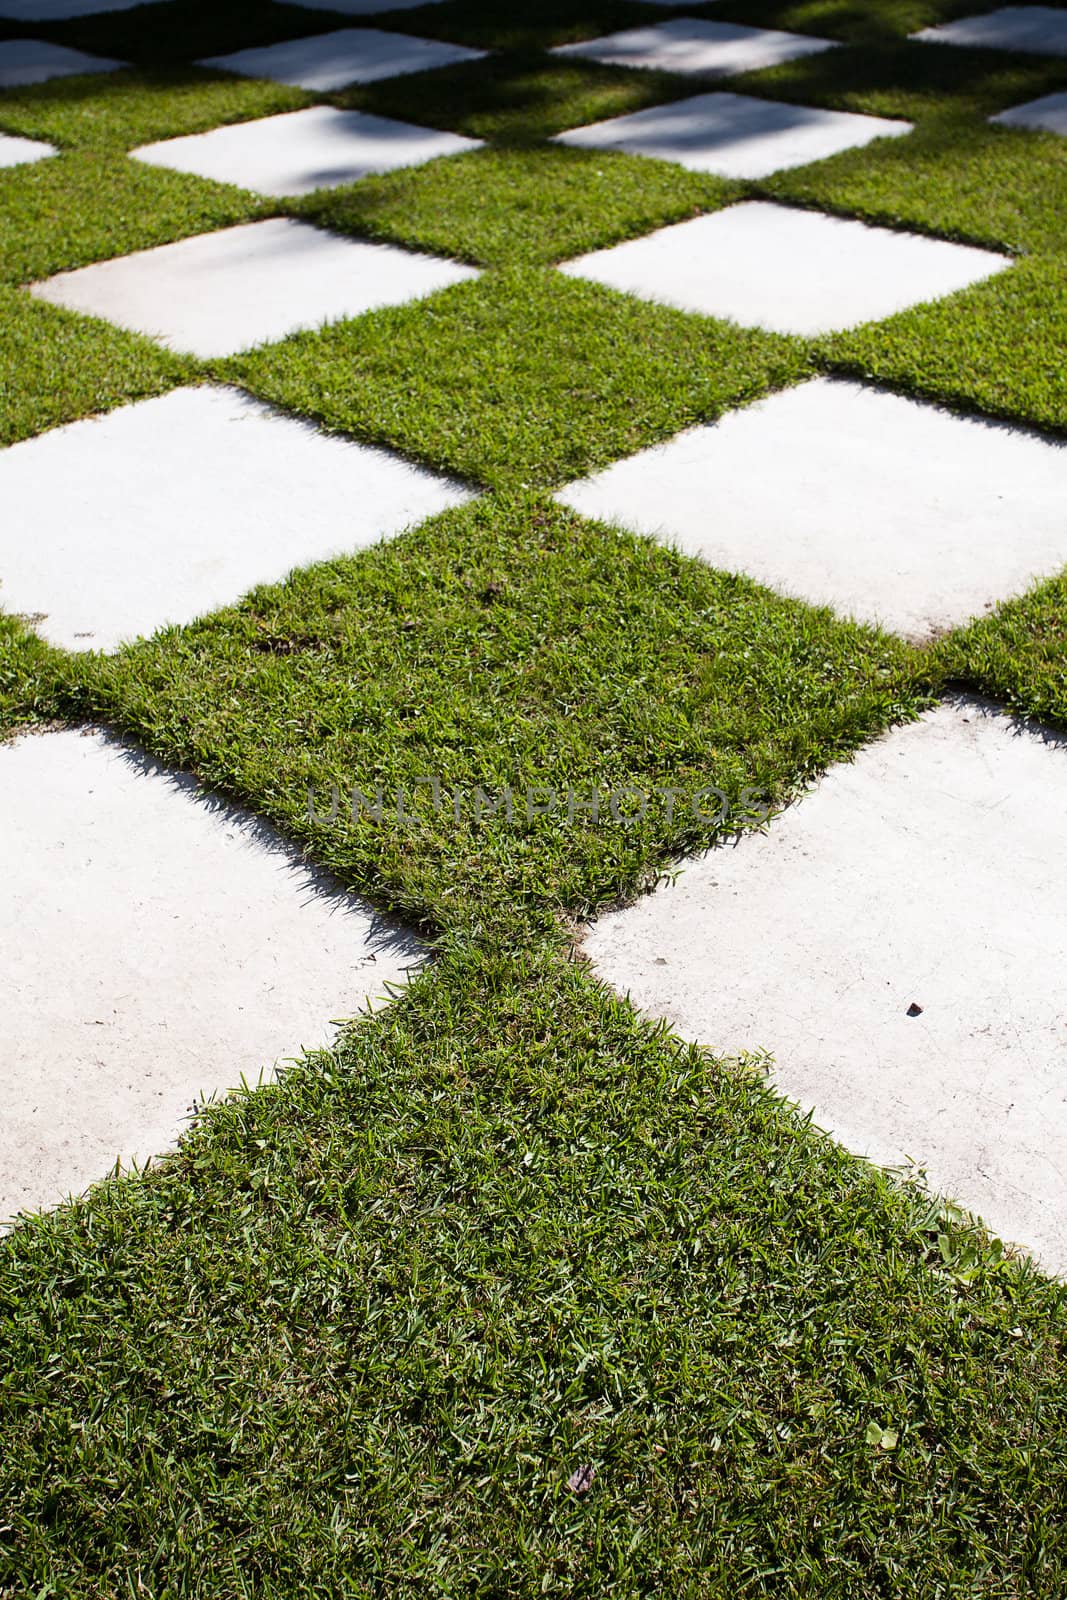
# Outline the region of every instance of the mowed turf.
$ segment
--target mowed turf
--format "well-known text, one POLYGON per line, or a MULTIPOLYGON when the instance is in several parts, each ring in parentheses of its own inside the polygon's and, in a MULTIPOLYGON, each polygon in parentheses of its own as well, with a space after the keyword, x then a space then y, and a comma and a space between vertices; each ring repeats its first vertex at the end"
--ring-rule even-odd
POLYGON ((212 619, 77 671, 59 703, 122 728, 157 754, 250 801, 306 843, 345 883, 436 929, 542 923, 547 914, 587 909, 631 891, 678 851, 752 824, 759 808, 780 802, 811 774, 923 702, 919 676, 907 647, 640 540, 617 534, 529 494, 484 499, 367 554, 304 571, 212 619))
POLYGON ((193 370, 182 360, 143 338, 127 333, 102 322, 80 317, 36 300, 21 291, 0 287, 0 445, 11 444, 56 426, 167 390, 193 370))
POLYGON ((548 265, 718 208, 743 194, 742 186, 665 163, 609 151, 593 152, 543 144, 521 150, 494 146, 415 169, 405 169, 334 191, 321 191, 293 208, 294 213, 336 232, 374 237, 463 260, 482 267, 512 268, 548 265))
POLYGON ((494 50, 487 61, 321 97, 190 67, 193 58, 350 25, 340 14, 238 0, 169 3, 33 29, 43 37, 133 62, 131 71, 0 93, 0 130, 54 141, 60 158, 0 173, 0 445, 191 381, 233 381, 279 406, 464 479, 481 498, 375 549, 310 569, 110 658, 63 655, 33 637, 30 619, 0 618, 0 733, 54 721, 105 723, 274 821, 341 881, 436 936, 436 961, 402 1000, 281 1080, 199 1116, 179 1151, 142 1179, 119 1179, 0 1240, 0 1596, 561 1596, 1060 1597, 1065 1586, 1064 1292, 937 1203, 848 1157, 766 1093, 758 1061, 720 1062, 678 1045, 597 986, 569 948, 573 918, 648 884, 678 856, 746 826, 951 682, 1067 729, 1067 593, 1059 577, 922 651, 556 507, 549 490, 816 371, 855 373, 907 392, 1066 435, 1063 148, 1051 137, 987 127, 989 114, 1067 85, 1067 62, 910 44, 907 32, 976 9, 973 0, 726 0, 676 11, 619 0, 539 0, 505 16, 496 0, 454 0, 380 18, 385 27, 494 50), (1011 252, 1013 269, 948 300, 824 340, 789 340, 659 308, 557 274, 554 263, 749 196, 771 198, 1011 252), (476 264, 484 275, 449 292, 207 365, 30 297, 36 277, 261 216, 279 215, 476 264), (545 55, 546 46, 684 13, 841 39, 847 47, 722 86, 748 93, 915 121, 917 133, 754 184, 728 184, 658 162, 546 143, 562 129, 701 91, 705 84, 545 55), (324 101, 483 138, 485 150, 286 203, 125 160, 135 145, 324 101))
POLYGON ((214 366, 215 375, 334 430, 387 444, 464 479, 502 489, 561 484, 699 421, 711 421, 725 410, 811 373, 800 342, 644 304, 628 296, 549 271, 515 268, 454 287, 424 301, 307 333, 214 366))
POLYGON ((940 670, 975 687, 1024 716, 1033 717, 1067 732, 1067 576, 1061 576, 1034 589, 1028 596, 1005 604, 990 616, 954 633, 937 648, 940 670))
POLYGON ((2 1573, 11 1593, 275 1596, 342 1594, 532 1596, 955 1595, 1063 1592, 1063 1290, 991 1256, 955 1218, 844 1155, 766 1094, 755 1066, 723 1066, 648 1027, 559 956, 507 953, 455 947, 386 1017, 361 1023, 335 1053, 305 1060, 280 1084, 213 1109, 181 1152, 141 1183, 117 1183, 12 1235, 0 1253, 2 1573))

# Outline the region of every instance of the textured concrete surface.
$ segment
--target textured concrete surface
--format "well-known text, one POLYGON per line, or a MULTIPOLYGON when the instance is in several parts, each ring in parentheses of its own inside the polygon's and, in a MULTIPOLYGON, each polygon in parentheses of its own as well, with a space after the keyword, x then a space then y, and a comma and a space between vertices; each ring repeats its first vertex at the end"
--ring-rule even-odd
POLYGON ((274 196, 296 195, 355 182, 369 174, 381 173, 480 148, 482 142, 356 111, 343 111, 328 107, 313 108, 219 128, 207 133, 156 142, 130 152, 134 158, 151 164, 186 172, 274 196))
POLYGON ((278 581, 293 568, 366 546, 471 498, 470 492, 386 452, 322 433, 305 423, 270 410, 237 390, 188 388, 63 427, 0 451, 0 606, 39 618, 38 632, 65 649, 115 649, 122 641, 172 623, 184 623, 235 600, 258 583, 278 581))
POLYGON ((331 1041, 333 1021, 354 1016, 421 958, 414 939, 375 922, 370 910, 310 873, 272 831, 236 810, 198 797, 189 779, 173 777, 107 738, 65 730, 0 746, 0 867, 5 887, 2 906, 5 1107, 0 1133, 0 1220, 19 1210, 51 1205, 106 1175, 117 1159, 141 1161, 172 1146, 193 1100, 258 1081, 275 1063, 331 1041))
POLYGON ((964 47, 982 47, 1008 51, 1057 55, 1067 55, 1067 11, 1041 6, 1012 6, 969 18, 964 18, 922 30, 910 36, 915 39, 964 47))
POLYGON ((625 67, 651 69, 701 77, 721 77, 768 67, 836 47, 837 42, 786 32, 682 17, 658 24, 634 28, 603 37, 555 47, 552 53, 567 57, 580 57, 625 67))
POLYGON ((778 590, 921 640, 937 629, 955 627, 1067 564, 1067 445, 1009 425, 960 415, 859 384, 819 378, 728 414, 715 425, 692 429, 561 491, 558 498, 578 511, 663 540, 726 570, 741 571, 778 590))
POLYGON ((59 152, 52 145, 18 136, 0 134, 0 169, 38 161, 55 155, 59 152))
POLYGON ((745 202, 570 261, 560 271, 682 309, 773 331, 811 336, 882 318, 915 304, 947 295, 1011 266, 1010 258, 992 252, 765 202, 745 202))
POLYGON ((11 88, 35 84, 59 77, 114 71, 127 64, 117 60, 92 55, 36 39, 0 40, 0 88, 11 88))
POLYGON ((1067 136, 1067 92, 1063 91, 1047 95, 1004 111, 989 118, 990 123, 1011 127, 1030 128, 1067 136))
POLYGON ((95 15, 108 12, 126 11, 142 4, 159 4, 162 0, 0 0, 0 20, 24 21, 37 24, 95 15))
POLYGON ((758 179, 776 171, 806 164, 884 137, 898 137, 912 130, 908 122, 785 104, 724 92, 713 92, 575 129, 556 136, 558 142, 581 148, 616 149, 678 163, 689 170, 742 179, 758 179))
POLYGON ((945 707, 871 745, 759 834, 687 864, 679 881, 594 924, 585 945, 599 974, 646 1011, 668 1018, 681 1034, 727 1054, 769 1049, 775 1086, 854 1152, 891 1167, 914 1161, 927 1171, 931 1186, 979 1214, 1003 1239, 1027 1247, 1051 1271, 1067 1273, 1067 916, 1067 743, 965 702, 945 707))
POLYGON ((61 274, 31 288, 38 297, 157 338, 169 347, 205 358, 228 355, 260 343, 279 340, 293 332, 360 315, 377 307, 401 304, 479 275, 476 269, 385 245, 343 238, 295 220, 270 219, 196 237, 61 274))
POLYGON ((372 29, 343 29, 335 32, 205 59, 198 64, 326 93, 356 83, 364 84, 485 57, 486 53, 442 42, 372 29))

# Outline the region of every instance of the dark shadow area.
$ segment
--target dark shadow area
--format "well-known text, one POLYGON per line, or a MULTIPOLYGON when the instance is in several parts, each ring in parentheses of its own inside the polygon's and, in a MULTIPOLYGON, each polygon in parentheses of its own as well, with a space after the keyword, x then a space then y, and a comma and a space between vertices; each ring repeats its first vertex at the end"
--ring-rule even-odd
POLYGON ((395 79, 372 85, 351 87, 334 97, 335 103, 518 147, 532 145, 576 125, 692 95, 708 85, 672 74, 628 70, 585 61, 563 60, 531 49, 419 74, 417 78, 395 79))
POLYGON ((92 107, 98 117, 100 107, 122 109, 123 103, 135 95, 139 97, 154 91, 162 95, 177 91, 202 89, 206 85, 232 83, 232 75, 186 62, 153 66, 136 66, 106 73, 91 73, 62 77, 0 90, 0 125, 9 110, 46 110, 57 107, 77 112, 92 107))
POLYGON ((1049 58, 896 39, 880 45, 857 45, 808 57, 733 79, 731 85, 741 92, 848 110, 861 110, 881 115, 943 120, 962 113, 989 113, 1067 86, 1067 58, 1049 58))
POLYGON ((160 66, 191 63, 201 57, 327 32, 344 25, 336 12, 309 11, 264 0, 228 0, 222 5, 209 0, 165 0, 124 11, 107 11, 66 21, 25 23, 0 20, 0 38, 26 37, 27 33, 91 53, 123 59, 137 65, 160 66))
POLYGON ((64 21, 31 23, 0 18, 0 39, 25 37, 30 27, 33 35, 97 54, 120 57, 142 65, 165 65, 321 34, 352 26, 363 26, 489 48, 530 48, 649 22, 651 8, 634 0, 602 0, 602 4, 576 6, 573 0, 536 0, 517 8, 513 22, 499 0, 450 0, 409 10, 352 18, 337 11, 310 9, 262 0, 165 0, 124 11, 104 12, 64 21))

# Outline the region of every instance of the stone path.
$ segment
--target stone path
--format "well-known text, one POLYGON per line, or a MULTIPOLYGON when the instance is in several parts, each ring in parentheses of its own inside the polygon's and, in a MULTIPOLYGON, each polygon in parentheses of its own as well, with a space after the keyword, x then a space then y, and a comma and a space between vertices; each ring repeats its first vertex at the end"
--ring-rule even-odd
POLYGON ((893 1167, 917 1162, 934 1186, 980 1213, 1007 1241, 1023 1242, 1050 1270, 1067 1273, 1067 1023, 1061 1002, 1067 965, 1067 740, 1016 726, 994 710, 965 701, 946 706, 870 746, 765 829, 689 864, 678 883, 598 922, 586 935, 586 949, 601 975, 648 1011, 668 1017, 681 1034, 727 1054, 766 1049, 774 1055, 774 1083, 852 1150, 893 1167))
POLYGON ((205 59, 198 64, 256 78, 260 78, 325 93, 352 84, 366 84, 393 77, 483 58, 486 53, 444 43, 369 29, 351 29, 205 59))
POLYGON ((331 1041, 334 1022, 385 996, 422 957, 418 944, 308 870, 270 829, 243 813, 200 798, 189 779, 165 773, 138 753, 98 734, 67 731, 26 737, 0 748, 0 868, 6 889, 0 905, 0 939, 5 961, 5 1111, 0 1153, 0 1215, 54 1203, 107 1173, 117 1159, 142 1161, 171 1144, 185 1123, 191 1102, 257 1081, 274 1063, 331 1041))
POLYGON ((120 69, 126 63, 34 39, 0 41, 0 89, 19 87, 45 82, 54 78, 110 72, 120 69))
POLYGON ((611 65, 669 72, 698 77, 721 77, 765 68, 838 47, 834 41, 779 31, 718 22, 679 18, 650 27, 639 27, 596 39, 555 47, 554 55, 584 58, 611 65))
MULTIPOLYGON (((1067 1035, 1059 1002, 1067 956, 1067 743, 974 702, 958 701, 872 744, 759 833, 684 865, 680 880, 588 928, 585 948, 603 977, 688 1037, 727 1053, 768 1048, 777 1084, 853 1150, 893 1166, 908 1162, 1054 1270, 1067 1271, 1067 1035)), ((16 1007, 5 1019, 14 1086, 0 1151, 0 1212, 44 1204, 172 1143, 189 1103, 330 1037, 330 1020, 386 993, 422 955, 419 945, 299 866, 283 844, 253 819, 215 804, 97 731, 27 736, 0 748, 1 861, 16 1007)), ((1030 431, 944 411, 861 383, 818 378, 735 411, 559 491, 574 510, 678 545, 707 562, 919 641, 979 614, 1067 564, 1067 446, 1030 431)), ((472 493, 383 451, 324 435, 229 388, 182 389, 0 449, 0 599, 64 649, 113 649, 126 638, 190 620, 298 567, 387 537, 472 493)), ((762 201, 745 201, 562 264, 562 273, 702 316, 804 337, 880 318, 1014 269, 1007 255, 762 201)), ((62 273, 31 288, 39 299, 128 328, 206 360, 383 306, 407 305, 479 275, 464 265, 274 217, 62 273)), ((277 196, 302 194, 479 148, 449 132, 324 105, 143 145, 131 159, 277 196)), ((560 133, 567 146, 615 149, 726 177, 757 178, 912 131, 909 123, 719 91, 560 133)), ((201 64, 323 93, 485 57, 485 51, 357 26, 206 59, 201 64)), ((712 79, 837 48, 837 41, 683 17, 557 48, 556 56, 712 79)), ((1021 6, 922 30, 921 41, 1067 54, 1067 11, 1021 6)), ((29 39, 0 45, 0 88, 122 65, 29 39)), ((1053 94, 993 117, 998 124, 1067 132, 1067 94, 1053 94)), ((93 14, 101 0, 0 0, 0 18, 49 20, 93 14)), ((0 167, 53 157, 52 145, 4 134, 0 167)), ((294 1, 350 18, 375 17, 386 0, 294 1)))
POLYGON ((920 302, 940 298, 1011 266, 1009 258, 982 250, 765 202, 749 201, 686 221, 565 264, 561 270, 571 276, 589 278, 619 290, 695 312, 777 332, 811 336, 882 318, 920 302))
POLYGON ((474 269, 388 246, 340 237, 293 219, 271 219, 201 236, 65 273, 32 288, 35 295, 52 303, 113 320, 120 325, 159 339, 164 345, 205 358, 223 356, 334 320, 353 317, 381 307, 402 304, 479 275, 474 269))
POLYGON ((885 137, 899 137, 911 131, 910 122, 772 102, 720 90, 563 132, 556 140, 580 148, 616 149, 677 163, 688 169, 730 178, 758 179, 777 171, 804 165, 885 137))
POLYGON ((1067 136, 1067 92, 1056 92, 989 117, 989 121, 995 125, 1030 128, 1067 136))
POLYGON ((1067 55, 1067 12, 1049 7, 1035 6, 1013 6, 921 30, 910 37, 933 43, 974 48, 986 48, 1052 55, 1067 55))
POLYGON ((963 416, 866 386, 822 377, 773 396, 621 462, 561 492, 559 498, 577 511, 663 540, 722 568, 744 572, 776 589, 920 641, 966 621, 1067 566, 1067 445, 1009 425, 963 416))
POLYGON ((117 12, 130 10, 142 4, 160 4, 164 0, 0 0, 0 19, 37 24, 61 21, 95 15, 103 11, 117 12))
POLYGON ((57 155, 57 151, 52 145, 18 136, 0 134, 0 168, 12 167, 37 161, 57 155))
POLYGON ((481 142, 356 111, 343 111, 329 107, 315 107, 256 121, 219 128, 209 133, 161 141, 132 150, 131 157, 149 164, 190 173, 272 196, 299 195, 352 183, 368 175, 426 163, 431 160, 480 148, 481 142))
POLYGON ((366 546, 470 498, 469 492, 383 451, 324 434, 300 421, 278 414, 237 391, 202 387, 184 389, 41 435, 0 452, 0 568, 7 607, 43 618, 38 630, 53 643, 71 649, 113 649, 127 639, 194 618, 236 600, 255 585, 282 579, 292 568, 366 546))

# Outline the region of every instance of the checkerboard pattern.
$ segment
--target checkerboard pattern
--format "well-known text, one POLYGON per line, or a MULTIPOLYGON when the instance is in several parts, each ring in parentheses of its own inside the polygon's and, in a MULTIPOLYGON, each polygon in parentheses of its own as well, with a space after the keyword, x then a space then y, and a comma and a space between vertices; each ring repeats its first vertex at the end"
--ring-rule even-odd
MULTIPOLYGON (((853 109, 844 40, 727 21, 650 17, 635 27, 545 43, 542 70, 560 89, 558 118, 524 143, 507 135, 507 56, 452 37, 448 7, 419 9, 417 34, 372 0, 333 0, 336 28, 287 37, 298 13, 274 8, 261 36, 197 47, 189 81, 214 98, 218 120, 191 119, 177 93, 130 114, 127 136, 95 156, 89 120, 71 124, 57 85, 69 76, 86 106, 135 105, 140 66, 28 33, 92 16, 90 0, 6 1, 0 17, 28 34, 0 44, 0 166, 12 184, 93 168, 102 196, 137 181, 149 227, 127 217, 128 251, 101 254, 88 224, 45 246, 34 236, 9 291, 21 308, 107 351, 115 339, 166 375, 100 418, 91 393, 0 448, 0 604, 63 650, 108 649, 166 627, 174 639, 258 586, 397 536, 450 506, 473 505, 504 480, 459 464, 507 374, 520 367, 536 391, 541 334, 494 322, 497 287, 524 269, 534 294, 583 319, 592 343, 615 316, 640 346, 645 316, 683 317, 693 349, 729 337, 793 378, 745 377, 716 409, 684 406, 542 465, 539 489, 599 525, 606 553, 635 535, 837 617, 920 648, 1029 591, 1067 566, 1067 445, 1036 415, 1005 418, 934 401, 918 373, 891 392, 862 367, 833 370, 820 340, 877 334, 908 314, 937 324, 968 294, 979 361, 983 290, 1027 281, 1023 251, 994 224, 936 230, 917 214, 812 204, 788 182, 852 184, 930 158, 931 141, 907 114, 853 109), (419 410, 417 373, 370 417, 359 401, 398 344, 420 342, 432 373, 443 328, 466 343, 473 378, 448 390, 451 425, 436 459, 410 419, 419 410), (511 263, 456 219, 482 183, 512 219, 515 241, 566 221, 579 245, 511 263), (582 183, 610 196, 603 225, 583 212, 582 183), (287 415, 294 386, 311 398, 287 415)), ((963 1203, 999 1218, 1052 1267, 1067 1268, 1065 1198, 1033 1156, 1036 1127, 1064 1116, 1067 1044, 1061 1018, 1015 1012, 1006 990, 982 1035, 983 1104, 1010 1129, 988 1182, 988 1129, 963 1071, 989 990, 955 981, 999 956, 989 928, 1025 922, 1027 896, 1067 894, 1062 797, 1067 748, 1030 728, 1014 747, 997 717, 953 705, 934 714, 934 736, 893 735, 868 758, 902 797, 887 821, 876 792, 831 773, 829 797, 742 838, 729 859, 765 919, 753 932, 746 899, 714 854, 686 877, 684 937, 667 938, 673 904, 664 890, 593 929, 587 949, 607 980, 696 1040, 732 1052, 772 1040, 785 1089, 818 1108, 849 1146, 891 1163, 906 1149, 963 1203), (864 896, 863 841, 851 868, 812 879, 803 855, 833 864, 840 809, 872 826, 893 880, 877 924, 886 974, 849 948, 864 896), (936 975, 919 960, 931 927, 913 915, 932 867, 930 838, 909 822, 908 794, 920 812, 940 794, 939 846, 951 859, 945 906, 983 863, 964 938, 946 920, 936 975), (760 968, 759 989, 707 978, 712 947, 759 952, 766 930, 796 925, 789 950, 760 968), (896 1003, 918 996, 922 1015, 883 1034, 896 1120, 871 1080, 862 1040, 879 1030, 882 979, 896 1003), (1031 813, 1059 832, 1046 873, 1017 870, 1031 813), (1043 1063, 1026 1094, 1008 1071, 1018 1038, 1043 1063), (959 1124, 954 1143, 923 1129, 922 1105, 959 1124), (714 1015, 690 998, 702 984, 717 991, 714 1015)), ((914 49, 972 46, 1054 61, 1067 50, 1067 12, 1017 6, 924 29, 914 49)), ((1064 87, 983 113, 991 149, 1067 128, 1064 87)), ((166 778, 131 769, 124 779, 146 855, 169 848, 167 806, 138 803, 139 784, 158 798, 166 778)), ((29 803, 9 760, 28 850, 53 871, 60 819, 29 803)), ((84 746, 69 733, 39 735, 67 788, 92 780, 84 746)), ((46 1200, 94 1176, 93 1156, 64 1165, 57 1143, 46 1200)), ((1050 912, 1041 942, 1048 966, 1067 964, 1063 921, 1050 912)), ((69 1145, 85 1072, 75 1049, 62 1135, 69 1145)), ((186 848, 210 847, 208 817, 181 820, 186 848)), ((207 985, 198 1024, 212 1031, 227 997, 207 985)), ((35 991, 35 1028, 69 1026, 35 991)), ((303 1042, 267 1031, 253 1047, 278 1054, 303 1042)), ((108 983, 107 952, 89 941, 82 958, 108 983)), ((143 1154, 143 1139, 120 1118, 113 1136, 143 1154)), ((596 416, 598 372, 591 371, 583 421, 596 416)), ((245 889, 254 911, 264 880, 252 872, 245 889)), ((145 918, 175 914, 165 894, 145 918)), ((353 685, 352 717, 372 712, 353 685)), ((112 892, 89 871, 84 893, 112 892)), ((175 1107, 143 1126, 170 1127, 175 1107)))

